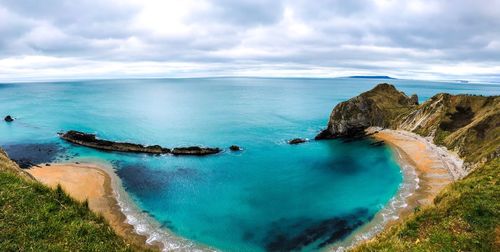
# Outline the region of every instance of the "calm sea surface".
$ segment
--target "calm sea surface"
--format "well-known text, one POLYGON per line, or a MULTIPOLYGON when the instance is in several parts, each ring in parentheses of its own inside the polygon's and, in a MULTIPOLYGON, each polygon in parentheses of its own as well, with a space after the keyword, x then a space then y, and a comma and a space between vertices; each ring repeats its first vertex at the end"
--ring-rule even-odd
MULTIPOLYGON (((294 146, 286 144, 287 140, 298 137, 311 138, 324 126, 334 105, 371 88, 383 80, 365 79, 197 78, 191 79, 112 80, 44 83, 0 84, 0 116, 11 115, 18 120, 11 123, 0 122, 0 144, 15 159, 41 163, 54 161, 63 162, 98 158, 112 163, 126 190, 138 207, 177 235, 224 251, 314 250, 328 243, 338 241, 369 220, 395 195, 402 180, 402 175, 388 147, 372 147, 368 141, 345 143, 338 141, 314 141, 294 146), (226 148, 222 154, 206 157, 175 157, 167 155, 159 156, 102 152, 65 143, 55 133, 72 129, 95 133, 101 138, 147 144, 159 144, 166 147, 197 145, 226 148), (240 152, 230 152, 227 148, 233 144, 241 146, 244 150, 240 152)), ((407 94, 417 93, 422 101, 439 92, 500 95, 500 85, 461 84, 404 80, 388 80, 407 94)))

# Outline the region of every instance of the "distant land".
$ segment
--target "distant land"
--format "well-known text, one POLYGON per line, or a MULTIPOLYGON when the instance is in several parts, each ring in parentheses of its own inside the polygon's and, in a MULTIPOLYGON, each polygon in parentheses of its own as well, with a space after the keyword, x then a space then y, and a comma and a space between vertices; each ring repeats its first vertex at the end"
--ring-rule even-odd
POLYGON ((361 79, 395 79, 395 78, 388 76, 367 76, 362 75, 358 76, 349 76, 346 78, 361 79))

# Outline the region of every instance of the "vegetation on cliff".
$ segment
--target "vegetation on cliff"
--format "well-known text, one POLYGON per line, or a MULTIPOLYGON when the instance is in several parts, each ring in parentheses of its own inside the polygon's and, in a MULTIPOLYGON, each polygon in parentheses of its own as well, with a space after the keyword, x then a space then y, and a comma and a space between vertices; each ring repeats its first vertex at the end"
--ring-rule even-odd
POLYGON ((351 136, 358 133, 371 126, 389 127, 394 124, 394 120, 402 114, 408 114, 412 109, 416 107, 418 103, 418 99, 416 95, 409 97, 404 93, 399 91, 392 85, 384 83, 378 85, 373 89, 363 93, 344 102, 338 104, 333 110, 330 116, 327 128, 318 135, 315 139, 325 139, 338 137, 351 136))
POLYGON ((403 222, 392 227, 379 235, 373 240, 354 249, 354 251, 500 251, 499 231, 500 227, 500 159, 496 158, 485 165, 475 170, 465 178, 450 185, 436 197, 434 201, 435 205, 421 209, 416 209, 416 213, 410 216, 403 222))
POLYGON ((86 203, 80 203, 73 200, 59 188, 53 190, 37 182, 23 171, 0 150, 0 251, 130 251, 140 249, 131 247, 120 237, 116 235, 103 218, 91 212, 86 203))
POLYGON ((479 166, 500 155, 500 96, 490 96, 490 97, 470 95, 461 95, 437 94, 427 101, 410 112, 399 117, 394 122, 392 126, 394 128, 412 131, 420 135, 433 138, 434 142, 439 145, 442 145, 455 152, 464 159, 469 170, 479 166))
POLYGON ((317 136, 317 139, 332 138, 352 135, 371 126, 376 126, 386 128, 406 130, 433 139, 436 144, 445 146, 456 153, 465 160, 465 165, 469 170, 478 167, 500 155, 500 100, 500 96, 490 96, 437 94, 419 106, 415 95, 410 97, 396 89, 393 85, 383 83, 370 90, 337 105, 331 113, 327 128, 317 136))

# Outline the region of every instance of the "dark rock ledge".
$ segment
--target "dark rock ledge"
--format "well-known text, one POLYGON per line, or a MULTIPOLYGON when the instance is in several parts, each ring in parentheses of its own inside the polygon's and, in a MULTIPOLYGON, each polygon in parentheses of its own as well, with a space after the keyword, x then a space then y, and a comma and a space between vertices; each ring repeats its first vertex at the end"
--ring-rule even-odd
POLYGON ((13 116, 8 115, 4 118, 4 121, 9 122, 11 122, 15 120, 11 117, 13 116))
POLYGON ((303 143, 307 142, 307 140, 302 138, 294 138, 296 139, 289 140, 288 143, 292 145, 300 144, 303 143))
POLYGON ((242 148, 236 145, 232 145, 228 148, 232 151, 241 151, 242 149, 242 148))
POLYGON ((195 146, 187 147, 178 147, 173 149, 165 148, 159 145, 146 146, 138 144, 123 142, 117 142, 106 140, 98 139, 95 134, 90 134, 72 130, 65 133, 59 133, 60 137, 65 140, 72 143, 101 150, 140 153, 155 154, 168 154, 170 153, 174 155, 192 155, 201 156, 219 153, 222 150, 218 148, 207 148, 195 146))
POLYGON ((183 147, 173 148, 171 152, 174 155, 192 155, 201 156, 205 155, 216 154, 218 153, 222 150, 218 148, 204 148, 196 146, 191 146, 193 147, 183 147))

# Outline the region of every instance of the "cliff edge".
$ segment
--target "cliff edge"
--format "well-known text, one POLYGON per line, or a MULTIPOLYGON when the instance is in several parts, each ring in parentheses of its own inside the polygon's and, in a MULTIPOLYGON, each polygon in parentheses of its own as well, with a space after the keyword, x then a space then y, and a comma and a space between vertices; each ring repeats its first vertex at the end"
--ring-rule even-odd
POLYGON ((464 166, 469 172, 475 168, 495 158, 500 156, 500 148, 498 144, 500 140, 500 96, 454 95, 442 93, 434 96, 419 106, 417 95, 408 96, 391 85, 383 82, 370 90, 337 105, 332 112, 326 129, 316 136, 317 140, 341 137, 351 137, 359 134, 369 127, 378 127, 404 130, 416 133, 432 140, 438 145, 442 145, 455 152, 465 161, 464 166))

